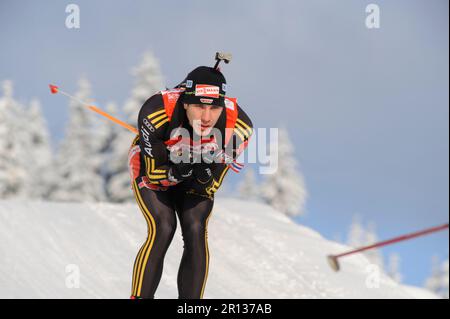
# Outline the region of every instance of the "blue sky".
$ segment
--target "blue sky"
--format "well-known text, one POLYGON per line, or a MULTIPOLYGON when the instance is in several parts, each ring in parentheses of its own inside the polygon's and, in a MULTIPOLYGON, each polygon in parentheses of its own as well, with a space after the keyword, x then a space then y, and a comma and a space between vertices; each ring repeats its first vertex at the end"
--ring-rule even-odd
MULTIPOLYGON (((449 166, 448 31, 448 1, 317 1, 140 1, 18 1, 2 0, 0 4, 0 79, 14 80, 16 97, 26 102, 35 97, 40 98, 54 141, 61 139, 67 117, 67 105, 63 97, 49 96, 47 83, 56 83, 73 92, 79 77, 85 74, 92 83, 96 100, 100 106, 112 100, 122 105, 134 83, 129 69, 137 64, 145 50, 152 50, 160 61, 167 87, 175 85, 192 69, 199 65, 211 65, 214 53, 220 50, 232 52, 235 59, 223 68, 231 95, 236 96, 257 127, 287 126, 310 196, 306 206, 307 214, 299 218, 298 222, 317 229, 327 237, 345 236, 353 215, 358 213, 364 221, 375 221, 379 237, 383 239, 448 221, 449 166), (381 29, 367 29, 365 25, 365 6, 370 3, 379 4, 381 11, 381 29), (81 29, 65 28, 65 6, 70 3, 78 4, 81 11, 81 29)), ((448 231, 385 248, 382 253, 398 252, 402 259, 401 269, 406 283, 421 285, 429 272, 433 254, 448 259, 448 231)))

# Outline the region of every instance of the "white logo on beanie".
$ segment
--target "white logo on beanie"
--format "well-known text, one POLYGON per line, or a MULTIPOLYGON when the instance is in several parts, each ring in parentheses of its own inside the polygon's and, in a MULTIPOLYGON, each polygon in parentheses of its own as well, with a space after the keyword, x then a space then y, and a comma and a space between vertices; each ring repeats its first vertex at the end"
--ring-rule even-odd
POLYGON ((211 104, 213 101, 213 99, 200 98, 200 102, 206 104, 211 104))
POLYGON ((219 92, 220 94, 219 87, 217 86, 202 84, 197 84, 195 87, 195 96, 201 96, 215 98, 219 98, 219 92))

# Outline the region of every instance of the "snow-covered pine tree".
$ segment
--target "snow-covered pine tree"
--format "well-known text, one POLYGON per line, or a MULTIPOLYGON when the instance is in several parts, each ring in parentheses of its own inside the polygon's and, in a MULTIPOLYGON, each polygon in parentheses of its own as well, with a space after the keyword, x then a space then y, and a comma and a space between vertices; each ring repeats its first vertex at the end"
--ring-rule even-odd
POLYGON ((426 288, 443 297, 449 299, 449 261, 448 259, 441 264, 437 256, 432 256, 432 269, 431 276, 426 280, 425 284, 425 288, 426 288))
MULTIPOLYGON (((136 127, 138 114, 141 107, 147 99, 158 91, 164 89, 163 80, 158 61, 151 52, 146 52, 143 57, 142 62, 131 71, 135 78, 135 84, 132 90, 131 95, 125 104, 123 110, 125 114, 125 120, 131 125, 136 127)), ((131 183, 127 165, 128 151, 134 136, 128 130, 120 130, 116 141, 113 146, 113 150, 109 170, 111 176, 107 188, 108 193, 112 201, 119 202, 129 201, 134 199, 130 184, 131 183)))
MULTIPOLYGON (((109 184, 111 178, 111 174, 109 164, 113 158, 112 153, 114 144, 116 143, 118 135, 122 128, 113 122, 103 117, 94 115, 93 120, 94 133, 93 136, 95 136, 93 147, 94 161, 95 167, 97 174, 101 176, 103 181, 104 190, 107 200, 111 200, 107 187, 109 184)), ((109 102, 105 108, 106 112, 116 117, 118 108, 115 103, 109 102)))
MULTIPOLYGON (((93 132, 91 123, 93 114, 84 106, 77 101, 71 100, 69 104, 69 123, 67 127, 64 139, 60 147, 56 160, 57 178, 53 183, 50 199, 64 201, 97 201, 105 199, 103 181, 97 170, 96 157, 94 153, 93 132)), ((87 79, 83 78, 78 81, 79 88, 74 97, 82 101, 90 102, 91 90, 91 86, 87 79)))
POLYGON ((355 214, 354 216, 353 214, 352 222, 350 226, 347 238, 347 244, 353 248, 357 248, 361 247, 366 244, 365 237, 365 230, 363 226, 361 221, 361 217, 359 215, 355 214))
POLYGON ((441 289, 441 296, 445 298, 449 299, 449 261, 447 257, 447 260, 442 263, 441 268, 441 285, 440 283, 441 289))
MULTIPOLYGON (((371 262, 372 263, 377 265, 382 269, 384 269, 384 266, 383 257, 379 249, 371 249, 364 252, 365 254, 371 262)), ((369 222, 367 227, 366 230, 365 238, 366 244, 364 245, 369 245, 377 242, 378 241, 378 237, 376 233, 376 226, 374 222, 369 222)))
POLYGON ((239 197, 245 199, 254 200, 258 199, 259 193, 259 189, 258 185, 259 185, 256 179, 255 173, 254 169, 250 168, 248 168, 245 172, 243 180, 239 183, 238 187, 239 197))
POLYGON ((389 255, 387 270, 388 275, 395 281, 398 283, 401 283, 403 277, 400 271, 400 257, 397 253, 393 253, 389 255))
POLYGON ((158 91, 164 89, 164 82, 159 62, 151 51, 144 52, 144 54, 140 64, 132 69, 132 74, 135 80, 131 95, 124 105, 123 109, 128 123, 136 125, 138 113, 141 107, 147 99, 158 91))
POLYGON ((23 194, 29 198, 45 198, 49 191, 48 178, 51 173, 52 154, 50 144, 50 137, 46 122, 41 111, 41 107, 40 103, 37 99, 33 99, 30 103, 30 108, 26 111, 27 115, 25 118, 27 122, 25 127, 27 128, 26 135, 28 147, 26 156, 27 156, 28 165, 26 165, 26 179, 23 194))
MULTIPOLYGON (((355 214, 353 217, 349 230, 346 244, 354 248, 358 248, 364 246, 373 244, 379 240, 377 236, 374 222, 369 222, 367 226, 364 226, 359 215, 355 214)), ((363 252, 363 253, 369 260, 373 264, 378 265, 382 271, 385 268, 384 265, 382 253, 378 249, 374 248, 363 252)))
POLYGON ((439 291, 440 283, 440 279, 441 275, 439 257, 435 255, 433 256, 432 257, 432 262, 431 275, 426 279, 425 284, 425 288, 426 288, 436 293, 439 291))
POLYGON ((286 128, 280 128, 278 132, 278 170, 273 174, 269 174, 262 183, 261 190, 262 199, 268 204, 283 213, 292 217, 298 215, 304 214, 304 208, 307 196, 307 192, 303 177, 297 168, 297 162, 294 155, 294 148, 289 138, 286 128))
POLYGON ((7 80, 2 83, 3 95, 0 99, 0 198, 7 198, 21 195, 26 178, 26 172, 23 163, 25 159, 23 157, 27 149, 27 145, 23 145, 26 141, 22 125, 24 113, 23 106, 16 101, 13 96, 13 85, 12 81, 7 80))

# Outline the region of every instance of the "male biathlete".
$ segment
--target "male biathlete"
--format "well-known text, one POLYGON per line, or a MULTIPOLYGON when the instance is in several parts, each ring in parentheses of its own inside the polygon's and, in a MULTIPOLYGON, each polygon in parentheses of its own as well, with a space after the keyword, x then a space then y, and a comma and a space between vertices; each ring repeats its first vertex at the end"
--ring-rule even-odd
POLYGON ((153 298, 162 275, 164 258, 175 232, 177 213, 181 226, 184 244, 184 250, 179 268, 177 280, 178 288, 178 299, 203 299, 209 266, 209 255, 207 233, 208 222, 214 205, 214 195, 221 185, 228 169, 237 171, 243 166, 235 160, 245 149, 253 132, 252 121, 238 104, 236 99, 226 97, 226 81, 218 66, 219 62, 224 59, 227 64, 232 56, 216 53, 217 64, 213 67, 201 66, 196 68, 175 88, 158 92, 149 98, 141 108, 138 118, 138 134, 132 143, 129 154, 129 164, 134 195, 148 225, 148 236, 138 253, 134 264, 131 299, 153 298))

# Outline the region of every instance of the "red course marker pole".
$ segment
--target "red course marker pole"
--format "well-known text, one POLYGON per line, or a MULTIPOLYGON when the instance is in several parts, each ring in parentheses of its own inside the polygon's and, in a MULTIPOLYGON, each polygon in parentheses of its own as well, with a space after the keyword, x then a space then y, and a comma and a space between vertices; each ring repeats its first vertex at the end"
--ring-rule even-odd
POLYGON ((336 255, 328 255, 327 259, 330 265, 333 270, 338 271, 340 267, 338 260, 339 258, 367 250, 378 247, 380 247, 407 240, 435 232, 447 229, 449 228, 449 223, 447 223, 442 225, 415 232, 390 239, 376 243, 371 245, 365 246, 336 255))

